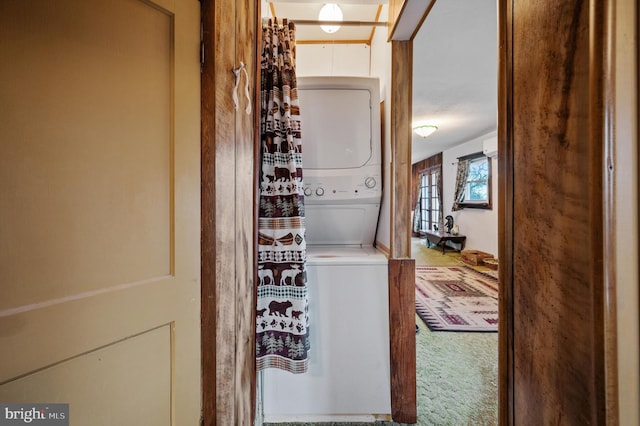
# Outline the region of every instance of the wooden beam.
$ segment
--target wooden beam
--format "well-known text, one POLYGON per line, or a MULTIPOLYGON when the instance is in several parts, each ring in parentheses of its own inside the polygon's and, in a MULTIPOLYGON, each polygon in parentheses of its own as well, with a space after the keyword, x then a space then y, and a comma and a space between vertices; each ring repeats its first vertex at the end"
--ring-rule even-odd
POLYGON ((410 223, 411 213, 410 199, 411 179, 411 135, 412 101, 413 41, 392 41, 391 101, 391 185, 393 189, 391 197, 391 255, 394 259, 411 257, 410 223))
MULTIPOLYGON (((204 54, 201 82, 202 97, 201 138, 201 167, 202 171, 201 210, 202 227, 201 231, 202 249, 201 259, 202 289, 201 321, 202 329, 202 412, 204 425, 253 423, 255 394, 254 318, 255 313, 254 282, 254 251, 256 247, 254 229, 254 194, 245 188, 255 188, 254 159, 254 131, 256 127, 253 114, 245 114, 245 105, 236 112, 231 97, 236 80, 232 71, 242 60, 248 68, 250 85, 254 85, 257 66, 256 32, 258 23, 256 0, 202 0, 201 8, 204 54)), ((256 110, 257 101, 253 99, 252 110, 256 110)))
MULTIPOLYGON (((515 0, 501 3, 501 28, 509 33, 499 39, 507 44, 500 70, 507 91, 500 96, 500 151, 500 162, 505 161, 500 175, 502 196, 507 198, 500 228, 502 244, 500 277, 501 301, 501 351, 506 348, 506 371, 500 374, 500 388, 512 393, 501 397, 501 403, 509 404, 509 424, 610 424, 618 424, 608 412, 614 406, 607 380, 614 354, 609 352, 612 329, 607 329, 607 301, 615 300, 615 290, 605 282, 604 261, 614 253, 607 253, 603 201, 606 196, 603 187, 607 166, 603 152, 606 141, 604 126, 606 121, 604 76, 608 72, 603 65, 608 23, 605 2, 573 0, 564 2, 515 0), (503 10, 508 5, 505 26, 503 10)), ((504 370, 505 358, 501 356, 501 366, 504 370)))
MULTIPOLYGON (((377 5, 381 3, 387 3, 383 0, 339 0, 334 3, 339 3, 358 5, 377 5)), ((313 4, 322 3, 315 0, 271 0, 268 4, 289 3, 294 2, 300 4, 313 4)))
POLYGON ((388 26, 386 22, 370 21, 340 21, 316 20, 293 19, 289 20, 298 26, 318 26, 337 25, 346 27, 351 26, 366 26, 377 27, 379 26, 384 27, 388 26))
POLYGON ((388 26, 389 30, 388 37, 388 41, 400 41, 413 40, 419 29, 434 5, 436 0, 389 0, 388 26))
POLYGON ((411 259, 410 221, 411 158, 412 63, 412 41, 393 41, 392 45, 391 104, 391 185, 393 189, 391 197, 391 257, 389 263, 391 363, 391 395, 393 420, 402 423, 416 423, 416 401, 415 314, 415 260, 411 259))
MULTIPOLYGON (((216 261, 215 174, 215 160, 216 110, 214 54, 204 62, 201 77, 201 222, 201 322, 202 370, 202 409, 203 425, 214 425, 216 421, 217 394, 216 371, 217 360, 216 345, 216 261)), ((205 52, 215 52, 214 43, 215 16, 213 0, 201 0, 201 16, 203 28, 203 45, 205 52)))
POLYGON ((390 321, 391 369, 391 394, 392 418, 395 422, 412 424, 417 422, 416 385, 416 351, 415 328, 415 259, 389 259, 389 287, 390 321))
MULTIPOLYGON (((234 88, 233 70, 235 55, 235 25, 228 25, 235 21, 236 9, 236 0, 216 0, 214 4, 215 24, 213 51, 205 51, 205 60, 212 60, 206 56, 213 55, 215 111, 215 127, 213 152, 214 158, 214 194, 213 206, 215 218, 215 259, 205 259, 215 262, 215 281, 214 285, 215 297, 215 341, 213 346, 216 352, 215 380, 216 386, 216 409, 213 424, 235 423, 236 355, 235 351, 236 327, 235 230, 235 206, 233 202, 235 190, 235 112, 230 94, 234 88), (218 261, 224 257, 230 261, 218 261)), ((204 351, 211 350, 211 347, 202 346, 204 351)))
POLYGON ((235 228, 234 232, 235 250, 235 325, 236 329, 235 348, 235 414, 236 424, 243 425, 253 424, 256 388, 255 345, 255 317, 256 295, 255 282, 257 255, 257 182, 258 174, 254 172, 258 157, 255 152, 258 146, 259 92, 255 83, 260 81, 258 58, 258 50, 259 6, 257 0, 236 0, 236 46, 234 66, 239 67, 242 62, 245 66, 248 74, 249 92, 253 94, 251 101, 243 98, 243 102, 238 108, 235 121, 235 196, 235 228), (251 114, 245 112, 247 106, 244 102, 251 103, 251 114))

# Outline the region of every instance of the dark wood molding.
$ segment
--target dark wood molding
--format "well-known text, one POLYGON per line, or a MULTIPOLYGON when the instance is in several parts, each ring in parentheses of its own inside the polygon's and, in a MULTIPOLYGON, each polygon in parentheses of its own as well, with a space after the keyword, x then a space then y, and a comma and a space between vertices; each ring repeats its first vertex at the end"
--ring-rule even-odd
MULTIPOLYGON (((262 13, 261 2, 252 0, 255 5, 256 11, 254 24, 256 33, 254 49, 255 49, 255 58, 253 70, 254 82, 253 116, 254 120, 253 151, 253 186, 254 190, 253 195, 253 248, 252 252, 253 260, 253 305, 255 306, 257 302, 257 285, 256 285, 258 266, 258 244, 259 188, 261 164, 260 126, 261 118, 261 91, 260 87, 261 75, 262 26, 261 21, 262 13)), ((251 413, 252 419, 256 420, 257 386, 257 375, 255 353, 256 338, 255 317, 256 313, 254 308, 252 315, 252 326, 250 339, 250 346, 251 358, 253 363, 250 367, 252 408, 251 413)))
MULTIPOLYGON (((216 293, 215 289, 216 273, 215 266, 216 250, 215 191, 215 115, 216 107, 214 58, 207 58, 203 65, 201 79, 201 241, 201 313, 202 413, 203 425, 214 425, 216 416, 216 373, 215 368, 217 363, 216 352, 216 293)), ((213 0, 201 0, 201 16, 203 31, 203 44, 206 52, 214 52, 214 19, 213 0)))
POLYGON ((587 155, 589 167, 588 172, 591 180, 587 194, 590 212, 587 218, 590 224, 588 238, 591 243, 589 249, 592 259, 589 263, 591 279, 589 283, 592 290, 592 358, 593 368, 591 388, 591 417, 595 424, 618 424, 607 422, 609 406, 612 402, 607 387, 608 374, 611 368, 617 369, 617 355, 614 364, 608 363, 611 354, 608 349, 613 349, 613 354, 617 354, 616 349, 607 344, 611 339, 615 339, 615 335, 606 334, 611 325, 615 334, 615 315, 612 324, 608 324, 607 309, 612 307, 615 311, 615 291, 612 298, 607 301, 608 284, 605 269, 606 261, 610 260, 615 263, 615 254, 607 252, 615 246, 609 246, 605 236, 605 227, 612 225, 605 223, 605 215, 606 203, 615 201, 609 198, 605 185, 605 177, 608 173, 605 157, 605 147, 608 141, 605 126, 607 117, 612 111, 605 108, 606 97, 610 94, 605 93, 607 71, 603 68, 606 62, 605 54, 609 53, 605 45, 605 39, 609 30, 607 21, 611 16, 607 7, 610 2, 606 0, 589 2, 589 49, 587 53, 589 68, 588 92, 589 118, 588 123, 589 135, 587 155))
POLYGON ((514 369, 513 288, 513 240, 514 236, 513 225, 514 162, 512 129, 513 103, 512 44, 513 44, 511 27, 513 20, 513 2, 509 0, 498 0, 498 41, 499 45, 498 56, 498 163, 499 174, 498 185, 498 257, 504 261, 499 262, 499 332, 498 352, 499 370, 498 385, 499 425, 514 425, 514 369))
POLYGON ((412 424, 417 422, 416 387, 416 355, 415 326, 415 259, 389 259, 389 296, 391 364, 391 396, 392 417, 395 422, 412 424))

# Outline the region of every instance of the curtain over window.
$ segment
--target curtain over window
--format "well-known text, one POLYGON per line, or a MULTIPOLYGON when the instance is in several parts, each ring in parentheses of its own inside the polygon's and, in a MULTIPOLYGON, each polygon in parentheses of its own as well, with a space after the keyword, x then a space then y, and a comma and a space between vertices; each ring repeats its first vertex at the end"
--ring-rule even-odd
POLYGON ((439 166, 435 171, 435 179, 436 183, 435 186, 436 195, 435 200, 436 198, 438 204, 436 209, 437 211, 436 217, 438 224, 438 230, 442 231, 444 228, 444 218, 443 207, 442 198, 443 200, 442 193, 442 182, 440 168, 439 166))
POLYGON ((416 205, 414 210, 413 225, 413 231, 417 233, 421 232, 422 218, 422 207, 421 209, 422 201, 422 191, 421 186, 422 185, 418 184, 418 192, 416 205))
POLYGON ((469 173, 469 160, 460 159, 458 162, 454 200, 452 208, 452 211, 457 211, 463 208, 460 204, 464 201, 465 193, 465 188, 467 180, 469 173))
POLYGON ((299 105, 295 69, 295 26, 284 20, 281 26, 276 19, 263 26, 261 66, 261 161, 259 189, 260 194, 258 226, 258 268, 256 330, 256 347, 257 369, 278 368, 295 373, 307 372, 309 344, 308 304, 305 265, 306 251, 304 219, 304 202, 302 176, 302 153, 299 105))

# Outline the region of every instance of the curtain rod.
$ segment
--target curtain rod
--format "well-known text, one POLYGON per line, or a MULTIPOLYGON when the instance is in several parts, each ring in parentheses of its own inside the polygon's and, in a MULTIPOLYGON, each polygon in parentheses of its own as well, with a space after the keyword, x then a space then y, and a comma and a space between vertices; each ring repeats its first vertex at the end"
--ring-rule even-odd
MULTIPOLYGON (((288 19, 288 22, 291 22, 297 25, 307 26, 316 25, 328 25, 351 26, 387 26, 387 22, 371 21, 336 21, 318 20, 288 19)), ((262 23, 263 25, 267 23, 270 18, 263 18, 262 23)), ((282 21, 282 19, 278 19, 278 21, 282 21)))

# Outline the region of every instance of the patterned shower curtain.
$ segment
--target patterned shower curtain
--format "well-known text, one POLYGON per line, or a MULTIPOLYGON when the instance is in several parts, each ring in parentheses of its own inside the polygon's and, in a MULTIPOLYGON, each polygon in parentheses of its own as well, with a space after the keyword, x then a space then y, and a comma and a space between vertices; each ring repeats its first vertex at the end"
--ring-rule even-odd
POLYGON ((258 261, 258 270, 256 328, 256 357, 258 370, 274 367, 295 373, 307 372, 309 344, 308 304, 305 265, 306 251, 304 217, 304 197, 303 193, 300 115, 295 69, 295 26, 284 19, 282 26, 275 19, 263 27, 263 37, 261 65, 261 169, 259 186, 258 261))

